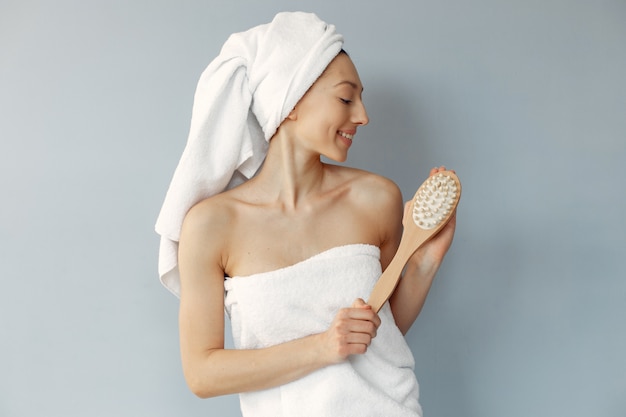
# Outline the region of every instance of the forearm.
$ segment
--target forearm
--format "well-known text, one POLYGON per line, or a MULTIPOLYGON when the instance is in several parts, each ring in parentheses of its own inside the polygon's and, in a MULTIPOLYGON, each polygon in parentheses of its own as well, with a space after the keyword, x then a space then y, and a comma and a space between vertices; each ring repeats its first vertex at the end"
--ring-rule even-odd
POLYGON ((431 287, 435 276, 439 268, 439 264, 426 264, 416 261, 410 262, 407 265, 404 273, 390 299, 390 303, 396 324, 404 335, 407 333, 421 311, 431 287))
POLYGON ((185 377, 190 388, 197 396, 205 398, 229 394, 265 389, 285 384, 305 376, 314 371, 330 364, 321 352, 318 334, 267 348, 246 350, 232 349, 216 349, 205 352, 183 361, 185 377))

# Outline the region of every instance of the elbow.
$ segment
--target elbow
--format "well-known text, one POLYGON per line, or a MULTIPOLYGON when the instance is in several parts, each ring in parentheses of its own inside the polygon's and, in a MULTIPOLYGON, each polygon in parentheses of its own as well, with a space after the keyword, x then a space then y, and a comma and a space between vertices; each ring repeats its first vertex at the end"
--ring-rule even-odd
POLYGON ((211 357, 213 352, 209 352, 205 357, 185 358, 183 355, 183 374, 189 390, 196 396, 202 399, 206 399, 230 393, 225 390, 225 382, 223 376, 219 370, 221 367, 216 364, 215 360, 211 357))
POLYGON ((203 387, 189 385, 189 387, 192 393, 197 397, 201 399, 206 399, 211 398, 216 396, 211 393, 211 391, 203 387))
POLYGON ((216 378, 212 377, 212 372, 204 367, 199 366, 198 362, 190 363, 185 363, 183 360, 183 375, 188 388, 194 395, 202 399, 210 398, 219 395, 216 391, 217 385, 215 381, 216 378), (203 368, 203 372, 199 370, 203 368))
POLYGON ((199 398, 204 399, 212 398, 217 396, 222 395, 218 390, 216 386, 209 381, 199 378, 191 376, 187 376, 186 380, 188 387, 193 394, 199 398))

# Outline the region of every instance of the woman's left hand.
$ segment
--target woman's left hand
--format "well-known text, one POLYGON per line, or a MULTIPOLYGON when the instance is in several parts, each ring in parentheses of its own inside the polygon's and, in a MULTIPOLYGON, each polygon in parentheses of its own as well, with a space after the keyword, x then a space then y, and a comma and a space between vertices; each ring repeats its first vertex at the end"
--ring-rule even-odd
MULTIPOLYGON (((433 268, 438 268, 449 249, 452 243, 455 231, 456 223, 456 210, 447 224, 431 239, 420 248, 411 258, 409 262, 415 263, 418 268, 424 270, 433 268)), ((412 220, 411 200, 405 204, 403 220, 403 224, 414 221, 412 220)), ((446 170, 445 166, 431 169, 430 176, 446 170)), ((449 171, 454 172, 454 170, 449 171)))

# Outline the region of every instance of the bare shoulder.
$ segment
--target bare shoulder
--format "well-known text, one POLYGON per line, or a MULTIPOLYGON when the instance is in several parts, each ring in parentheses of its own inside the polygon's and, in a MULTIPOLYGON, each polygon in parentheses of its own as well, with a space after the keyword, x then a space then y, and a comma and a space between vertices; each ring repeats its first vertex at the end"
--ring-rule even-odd
POLYGON ((228 196, 218 195, 213 197, 203 200, 192 207, 185 216, 181 230, 179 256, 184 252, 191 255, 196 259, 208 261, 215 265, 223 266, 225 245, 227 241, 229 226, 233 223, 235 215, 232 204, 228 196))
POLYGON ((338 175, 342 177, 349 190, 347 194, 351 210, 351 216, 359 222, 361 228, 370 230, 375 234, 378 244, 381 249, 381 261, 385 267, 397 248, 402 228, 403 202, 401 191, 395 182, 383 176, 367 171, 344 167, 338 171, 338 175))
POLYGON ((219 232, 221 228, 226 226, 230 222, 233 212, 228 200, 221 195, 218 195, 213 197, 203 200, 196 204, 189 210, 184 219, 183 226, 183 231, 192 232, 197 232, 201 233, 210 227, 215 232, 219 232))
POLYGON ((336 166, 337 172, 349 185, 351 189, 351 194, 359 203, 371 208, 376 208, 379 212, 384 209, 397 210, 398 204, 402 205, 402 194, 400 189, 395 182, 388 178, 378 174, 363 170, 347 167, 336 166))

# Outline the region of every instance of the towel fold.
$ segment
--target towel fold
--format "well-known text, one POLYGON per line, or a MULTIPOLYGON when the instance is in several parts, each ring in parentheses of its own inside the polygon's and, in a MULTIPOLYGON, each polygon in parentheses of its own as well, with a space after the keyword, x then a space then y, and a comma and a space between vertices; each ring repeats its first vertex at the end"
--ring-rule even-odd
POLYGON ((195 94, 188 140, 168 190, 155 227, 161 238, 159 254, 159 275, 162 283, 176 295, 180 296, 180 283, 177 265, 178 242, 183 219, 189 209, 200 201, 241 183, 255 174, 264 160, 269 141, 280 124, 341 49, 344 38, 335 31, 335 27, 320 20, 315 14, 300 12, 284 12, 276 15, 272 22, 230 36, 217 56, 202 73, 195 94))
MULTIPOLYGON (((356 298, 366 299, 381 273, 379 248, 371 245, 353 244, 333 248, 297 264, 274 271, 243 277, 228 278, 225 282, 225 306, 231 322, 235 347, 241 349, 256 349, 275 345, 327 330, 339 309, 350 306, 356 298)), ((381 325, 365 355, 353 355, 346 362, 323 368, 293 382, 278 387, 239 395, 244 417, 314 417, 358 416, 413 417, 422 416, 419 401, 419 386, 413 370, 414 362, 413 356, 402 334, 396 325, 387 302, 380 311, 381 325)))

